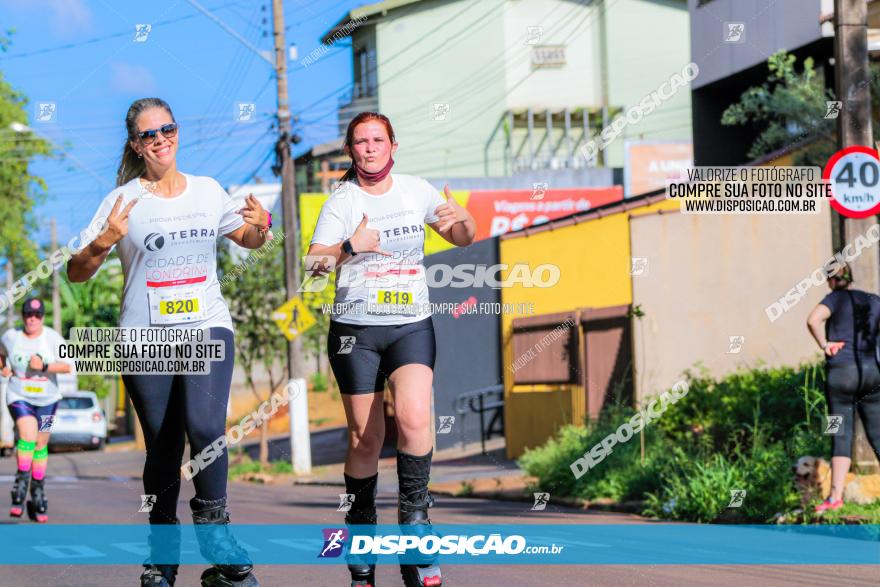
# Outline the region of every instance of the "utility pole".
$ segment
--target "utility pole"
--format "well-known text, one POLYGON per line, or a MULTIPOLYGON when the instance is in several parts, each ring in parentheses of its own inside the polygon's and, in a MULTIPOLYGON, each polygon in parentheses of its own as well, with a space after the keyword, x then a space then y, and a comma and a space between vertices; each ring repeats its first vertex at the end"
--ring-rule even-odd
MULTIPOLYGON (((60 334, 62 330, 62 322, 60 296, 60 282, 59 271, 57 268, 53 271, 52 278, 52 295, 53 317, 53 329, 60 334)), ((58 248, 56 218, 51 218, 51 251, 55 252, 58 248)))
MULTIPOLYGON (((867 0, 835 0, 835 30, 836 94, 843 103, 838 119, 838 148, 858 145, 873 146, 871 114, 870 81, 867 40, 867 0)), ((860 289, 876 294, 880 292, 880 251, 875 244, 863 250, 852 263, 853 275, 860 289)), ((855 413, 855 448, 854 459, 857 466, 877 470, 878 464, 873 451, 867 443, 863 424, 855 413)), ((839 245, 854 242, 857 236, 866 232, 869 227, 877 223, 877 216, 861 219, 847 218, 837 215, 843 226, 841 232, 844 242, 839 245)))
MULTIPOLYGON (((287 76, 287 61, 283 6, 283 0, 272 0, 273 24, 279 131, 278 153, 281 160, 282 206, 284 238, 283 242, 286 292, 288 300, 296 297, 300 282, 299 260, 300 246, 298 212, 298 201, 296 193, 294 161, 291 152, 291 120, 287 76)), ((307 396, 301 349, 301 339, 297 337, 288 342, 289 389, 295 390, 296 394, 289 404, 291 449, 294 473, 309 473, 311 469, 311 459, 307 396)))
MULTIPOLYGON (((292 138, 287 78, 287 60, 283 7, 283 0, 272 0, 274 49, 275 56, 274 61, 265 55, 219 18, 206 9, 196 0, 187 0, 188 3, 204 14, 230 35, 274 68, 277 87, 279 134, 276 151, 280 160, 282 187, 281 191, 284 241, 285 286, 288 299, 296 297, 300 283, 299 254, 298 200, 296 195, 294 165, 290 147, 292 138)), ((308 405, 300 339, 295 337, 288 345, 288 361, 289 385, 294 394, 289 403, 292 464, 295 473, 309 473, 311 469, 311 455, 308 419, 308 405)))

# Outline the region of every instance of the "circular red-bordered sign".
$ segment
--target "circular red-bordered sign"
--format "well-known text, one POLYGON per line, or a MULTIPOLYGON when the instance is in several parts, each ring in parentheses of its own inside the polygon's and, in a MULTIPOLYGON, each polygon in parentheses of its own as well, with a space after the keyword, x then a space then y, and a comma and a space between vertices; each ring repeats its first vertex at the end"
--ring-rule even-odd
POLYGON ((880 213, 880 157, 877 150, 864 146, 851 146, 838 151, 829 160, 823 172, 823 179, 830 181, 832 197, 831 206, 841 214, 851 218, 865 218, 880 213))

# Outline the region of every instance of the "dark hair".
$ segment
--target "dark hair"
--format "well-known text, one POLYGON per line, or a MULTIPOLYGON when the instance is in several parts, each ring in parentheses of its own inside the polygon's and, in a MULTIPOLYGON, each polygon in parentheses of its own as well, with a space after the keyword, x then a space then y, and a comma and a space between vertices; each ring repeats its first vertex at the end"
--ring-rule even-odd
POLYGON ((835 280, 835 284, 832 289, 844 289, 850 285, 854 281, 851 268, 847 262, 839 265, 837 269, 828 275, 829 280, 835 280))
POLYGON ((143 174, 146 169, 144 161, 134 150, 131 146, 131 142, 138 139, 137 118, 145 111, 152 108, 160 108, 165 110, 176 123, 173 113, 169 105, 163 100, 159 98, 143 98, 132 102, 125 117, 125 122, 127 134, 119 167, 118 166, 116 183, 117 187, 126 184, 132 179, 143 174))
MULTIPOLYGON (((374 112, 361 112, 354 117, 350 122, 348 126, 344 145, 348 147, 351 153, 353 141, 353 135, 355 127, 364 122, 372 120, 377 120, 384 124, 389 137, 392 143, 396 142, 393 128, 389 119, 384 115, 374 112)), ((350 181, 356 177, 356 172, 353 164, 351 165, 339 182, 350 181)))

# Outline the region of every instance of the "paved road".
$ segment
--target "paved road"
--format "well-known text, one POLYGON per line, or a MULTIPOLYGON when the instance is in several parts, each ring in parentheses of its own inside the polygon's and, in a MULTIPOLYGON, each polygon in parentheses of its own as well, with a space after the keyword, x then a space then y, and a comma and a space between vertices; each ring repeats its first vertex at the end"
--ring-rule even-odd
MULTIPOLYGON (((579 566, 508 566, 448 565, 443 568, 449 585, 473 586, 624 585, 776 585, 877 585, 877 567, 785 566, 579 566)), ((138 477, 143 457, 136 452, 53 454, 50 458, 49 498, 51 524, 92 523, 131 523, 143 520, 145 514, 137 514, 142 489, 138 477)), ((232 519, 237 523, 301 523, 339 525, 337 488, 317 486, 268 486, 232 483, 229 489, 232 519)), ((529 512, 529 504, 440 497, 431 518, 444 523, 547 523, 580 525, 571 531, 580 535, 589 533, 588 524, 636 524, 644 521, 628 514, 593 513, 552 506, 545 512, 529 512)), ((0 587, 63 586, 137 586, 139 566, 83 566, 51 565, 43 566, 0 566, 0 587)), ((348 586, 348 577, 344 567, 290 566, 263 566, 258 567, 258 576, 265 587, 296 585, 348 586)), ((0 495, 5 500, 15 467, 12 458, 0 459, 0 495)), ((393 523, 396 506, 389 491, 379 497, 380 522, 393 523)), ((401 585, 396 567, 379 566, 378 585, 401 585)), ((203 567, 183 566, 177 585, 198 585, 198 577, 203 567)), ((186 502, 192 495, 191 483, 184 483, 179 509, 181 514, 188 511, 186 502)), ((0 523, 26 523, 7 518, 0 523)))

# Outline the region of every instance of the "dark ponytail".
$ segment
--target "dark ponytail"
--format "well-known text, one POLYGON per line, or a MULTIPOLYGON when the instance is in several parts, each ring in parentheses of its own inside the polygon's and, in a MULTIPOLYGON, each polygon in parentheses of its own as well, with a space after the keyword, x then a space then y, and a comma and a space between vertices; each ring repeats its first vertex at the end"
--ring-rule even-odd
POLYGON ((127 134, 119 167, 118 166, 116 183, 117 187, 126 184, 134 178, 139 177, 146 171, 145 163, 132 147, 131 142, 138 140, 138 134, 137 120, 141 113, 151 108, 163 108, 176 123, 174 116, 170 107, 165 101, 159 98, 144 98, 134 101, 129 108, 125 118, 126 130, 127 134))
MULTIPOLYGON (((393 128, 388 117, 378 113, 372 112, 361 112, 354 117, 350 122, 348 126, 344 145, 348 147, 351 153, 353 141, 353 135, 354 129, 360 124, 372 120, 378 120, 384 124, 390 140, 392 144, 396 142, 393 128)), ((352 164, 339 181, 341 182, 350 181, 357 177, 356 171, 352 162, 352 164)))
POLYGON ((833 290, 840 290, 845 289, 851 285, 854 281, 852 274, 852 270, 848 263, 837 264, 837 267, 833 270, 826 270, 827 274, 829 280, 833 280, 833 284, 831 286, 833 290))
POLYGON ((344 182, 353 180, 356 176, 356 172, 352 164, 339 181, 344 182))

